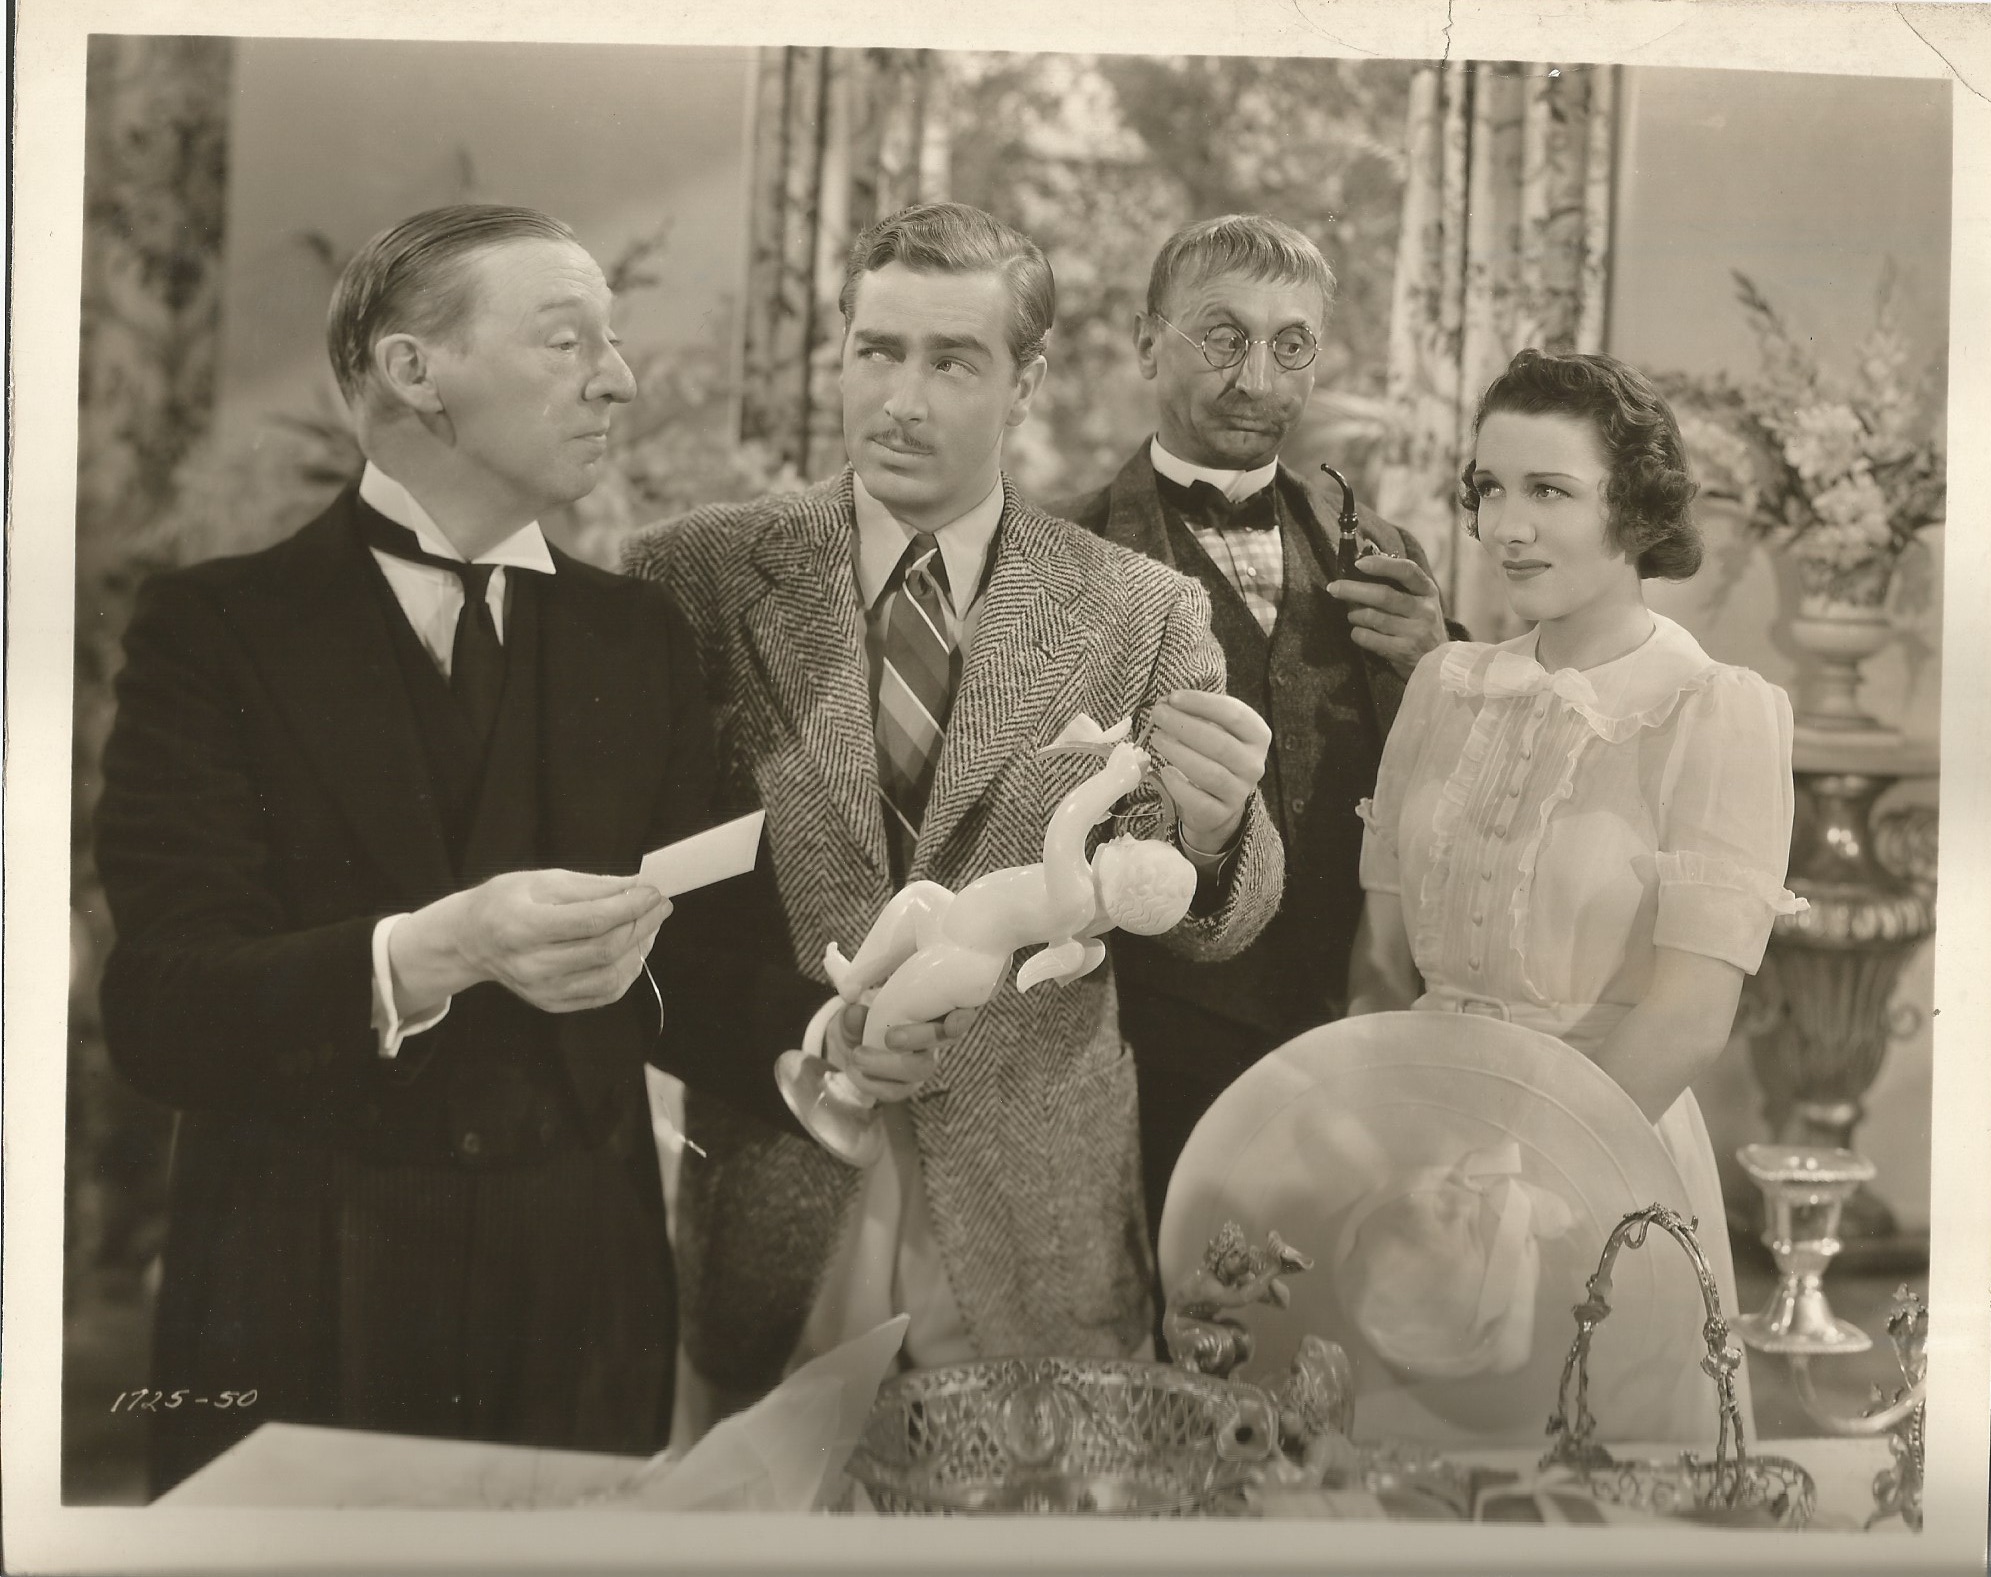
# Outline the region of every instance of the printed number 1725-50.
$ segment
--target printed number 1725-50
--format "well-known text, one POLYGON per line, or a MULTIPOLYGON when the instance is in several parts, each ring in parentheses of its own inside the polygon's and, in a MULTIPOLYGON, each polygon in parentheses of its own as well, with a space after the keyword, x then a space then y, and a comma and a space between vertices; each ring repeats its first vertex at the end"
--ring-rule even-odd
POLYGON ((187 1387, 169 1391, 142 1388, 134 1391, 122 1392, 112 1404, 110 1411, 118 1412, 171 1410, 188 1404, 214 1407, 218 1410, 248 1408, 255 1404, 258 1394, 255 1389, 218 1391, 213 1397, 193 1395, 187 1387))

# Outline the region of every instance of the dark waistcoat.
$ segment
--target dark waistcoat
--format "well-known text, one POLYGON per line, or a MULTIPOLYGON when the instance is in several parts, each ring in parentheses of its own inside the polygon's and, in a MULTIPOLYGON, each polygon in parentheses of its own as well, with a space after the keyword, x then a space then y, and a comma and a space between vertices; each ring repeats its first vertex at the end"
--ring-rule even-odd
POLYGON ((1295 513, 1308 507, 1303 489, 1283 476, 1275 482, 1285 581, 1279 614, 1269 638, 1231 582, 1174 512, 1166 510, 1170 552, 1178 569, 1199 579, 1209 594, 1213 632, 1226 653, 1229 691, 1268 720, 1273 737, 1261 789, 1287 847, 1286 889, 1281 908, 1256 942, 1231 960, 1186 968, 1150 940, 1116 935, 1113 954, 1125 988, 1188 1001, 1284 1038, 1340 1015, 1345 1004, 1347 959, 1361 907, 1358 873, 1363 827, 1355 806, 1372 791, 1383 743, 1363 655, 1352 639, 1344 607, 1326 591, 1334 575, 1295 513))
MULTIPOLYGON (((459 993, 439 1026, 403 1043, 377 1098, 367 1103, 362 1119, 397 1156, 428 1153, 474 1165, 526 1159, 583 1144, 586 1124, 559 1050, 554 1020, 492 982, 459 993)), ((428 774, 459 889, 474 886, 501 872, 545 865, 540 799, 539 575, 508 571, 505 643, 506 675, 500 710, 487 746, 481 749, 446 682, 383 583, 397 662, 416 717, 428 774)))

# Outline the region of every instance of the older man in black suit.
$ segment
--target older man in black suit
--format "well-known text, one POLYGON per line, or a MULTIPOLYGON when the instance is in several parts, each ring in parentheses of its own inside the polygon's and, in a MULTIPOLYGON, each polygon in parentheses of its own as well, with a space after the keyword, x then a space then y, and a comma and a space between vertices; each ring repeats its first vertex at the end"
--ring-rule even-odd
POLYGON ((1208 591, 1214 631, 1225 653, 1228 691, 1266 718, 1273 734, 1261 791, 1286 844, 1285 898, 1279 912, 1251 946, 1225 961, 1190 964, 1128 934, 1110 938, 1120 995, 1120 1022, 1137 1061, 1144 1179, 1150 1228, 1157 1232, 1169 1177, 1194 1125, 1218 1094, 1257 1058, 1299 1032, 1342 1015, 1349 950, 1363 903, 1356 873, 1363 831, 1355 805, 1372 790, 1383 741, 1416 660, 1448 637, 1438 594, 1416 540, 1364 511, 1362 580, 1342 575, 1337 510, 1305 477, 1279 464, 1280 448, 1312 395, 1314 357, 1332 305, 1335 279, 1317 248, 1291 226, 1257 215, 1232 215, 1187 225, 1160 248, 1133 341, 1141 373, 1156 385, 1160 426, 1104 489, 1051 506, 1051 511, 1192 576, 1208 591))
MULTIPOLYGON (((160 1491, 269 1418, 577 1448, 644 1453, 661 1445, 670 1413, 675 1295, 643 1069, 649 1057, 782 1120, 764 1065, 730 1080, 711 1011, 669 1007, 639 979, 669 905, 633 877, 644 851, 708 824, 712 745, 689 629, 665 593, 579 564, 544 541, 538 516, 589 492, 602 470, 612 410, 635 392, 610 326, 611 296, 600 270, 563 224, 527 210, 467 205, 421 214, 372 240, 344 270, 327 324, 332 358, 368 461, 363 477, 305 529, 265 552, 203 563, 150 581, 131 622, 97 832, 100 864, 119 935, 102 990, 111 1055, 132 1084, 180 1111, 154 1355, 154 1488, 160 1491)), ((676 961, 667 936, 656 952, 667 996, 713 974, 676 961)))

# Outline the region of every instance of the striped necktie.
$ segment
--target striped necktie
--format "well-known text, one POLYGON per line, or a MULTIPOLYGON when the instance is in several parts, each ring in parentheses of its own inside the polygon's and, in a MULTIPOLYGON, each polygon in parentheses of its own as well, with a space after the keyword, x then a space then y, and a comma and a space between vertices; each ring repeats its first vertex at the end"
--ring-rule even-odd
POLYGON ((896 572, 884 637, 876 722, 881 785, 887 804, 910 838, 917 838, 958 679, 959 654, 949 628, 947 575, 934 534, 915 534, 896 572))

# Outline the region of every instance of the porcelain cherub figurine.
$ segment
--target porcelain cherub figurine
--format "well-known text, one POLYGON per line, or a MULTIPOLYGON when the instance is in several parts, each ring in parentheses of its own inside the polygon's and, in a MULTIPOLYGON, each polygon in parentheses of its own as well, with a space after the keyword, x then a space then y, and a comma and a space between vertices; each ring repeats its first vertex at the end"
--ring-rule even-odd
MULTIPOLYGON (((1148 751, 1128 738, 1129 719, 1106 731, 1081 713, 1043 753, 1078 753, 1102 757, 1102 766, 1061 800, 1048 821, 1040 864, 991 871, 956 893, 931 880, 909 883, 885 906, 855 955, 847 959, 834 942, 826 950, 825 969, 843 1002, 867 1004, 865 1044, 880 1047, 891 1027, 941 1018, 957 1008, 982 1005, 995 992, 1020 948, 1045 945, 1017 971, 1017 989, 1025 992, 1048 980, 1067 984, 1094 970, 1106 955, 1100 935, 1116 926, 1147 936, 1166 932, 1185 918, 1196 889, 1196 867, 1167 842, 1123 834, 1086 853, 1089 835, 1123 799, 1153 780, 1148 751)), ((883 1146, 870 1098, 806 1046, 781 1058, 776 1075, 792 1109, 826 1147, 856 1165, 870 1165, 883 1146)))

